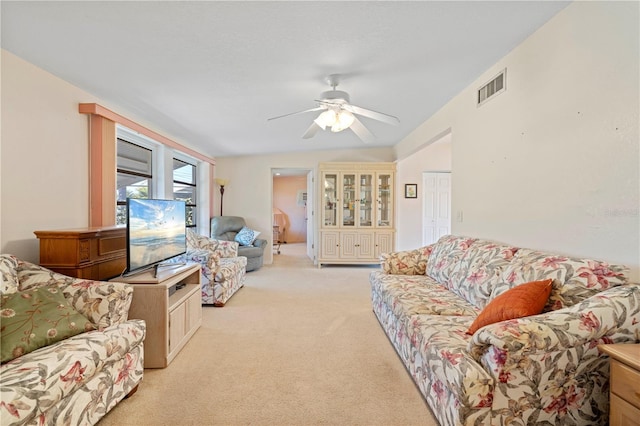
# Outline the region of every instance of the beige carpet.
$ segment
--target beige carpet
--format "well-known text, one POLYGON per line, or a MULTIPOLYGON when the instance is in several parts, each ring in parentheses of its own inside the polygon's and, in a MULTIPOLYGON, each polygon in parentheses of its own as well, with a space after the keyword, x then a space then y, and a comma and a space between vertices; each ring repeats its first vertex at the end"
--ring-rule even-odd
POLYGON ((147 369, 137 393, 117 406, 100 422, 100 426, 119 425, 433 425, 437 424, 423 399, 388 340, 371 309, 368 275, 372 267, 361 266, 316 268, 304 254, 305 244, 283 244, 273 263, 248 274, 245 286, 236 293, 223 308, 204 307, 202 327, 166 369, 147 369))

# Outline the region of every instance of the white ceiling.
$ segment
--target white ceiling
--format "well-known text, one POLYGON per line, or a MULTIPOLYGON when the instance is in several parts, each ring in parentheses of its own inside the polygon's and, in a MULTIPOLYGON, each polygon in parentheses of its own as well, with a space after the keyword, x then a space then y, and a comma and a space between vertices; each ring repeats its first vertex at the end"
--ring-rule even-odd
POLYGON ((1 1, 2 47, 101 99, 104 105, 206 155, 225 156, 395 145, 565 6, 568 2, 515 1, 405 2, 368 1, 234 2, 202 1, 111 2, 77 1, 17 2, 1 1), (325 81, 328 74, 343 74, 339 89, 350 93, 352 104, 397 116, 402 123, 397 128, 362 117, 362 121, 377 137, 377 142, 365 146, 350 130, 339 133, 321 132, 308 141, 300 138, 318 113, 303 114, 267 122, 268 118, 314 107, 321 91, 330 90, 325 81))

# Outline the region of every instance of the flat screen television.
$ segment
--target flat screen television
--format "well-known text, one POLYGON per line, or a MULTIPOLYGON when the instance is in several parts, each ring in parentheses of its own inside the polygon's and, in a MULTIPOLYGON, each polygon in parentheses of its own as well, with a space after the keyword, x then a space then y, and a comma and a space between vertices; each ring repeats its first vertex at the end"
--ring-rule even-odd
POLYGON ((186 206, 184 201, 152 199, 139 199, 127 198, 127 274, 141 272, 154 267, 157 273, 157 267, 160 263, 182 254, 186 253, 186 206))

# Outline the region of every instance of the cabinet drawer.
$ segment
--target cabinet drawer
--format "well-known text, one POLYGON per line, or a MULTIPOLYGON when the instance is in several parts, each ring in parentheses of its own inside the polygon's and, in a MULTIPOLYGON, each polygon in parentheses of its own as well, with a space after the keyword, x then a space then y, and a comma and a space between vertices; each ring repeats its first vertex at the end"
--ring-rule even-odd
POLYGON ((638 420, 640 417, 640 410, 622 399, 611 393, 610 406, 610 426, 633 426, 639 424, 638 420))
POLYGON ((640 372, 629 367, 615 360, 611 360, 611 392, 623 399, 637 408, 640 408, 640 372))

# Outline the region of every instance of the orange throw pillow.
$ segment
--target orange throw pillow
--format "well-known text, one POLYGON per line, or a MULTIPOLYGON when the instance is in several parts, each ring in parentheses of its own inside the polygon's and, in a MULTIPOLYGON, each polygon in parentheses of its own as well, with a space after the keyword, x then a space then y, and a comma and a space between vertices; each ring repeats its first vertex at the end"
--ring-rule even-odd
POLYGON ((494 299, 484 308, 466 332, 468 334, 473 334, 480 328, 493 323, 534 315, 541 313, 550 295, 552 287, 553 279, 545 279, 547 280, 536 281, 525 283, 512 288, 494 299))

